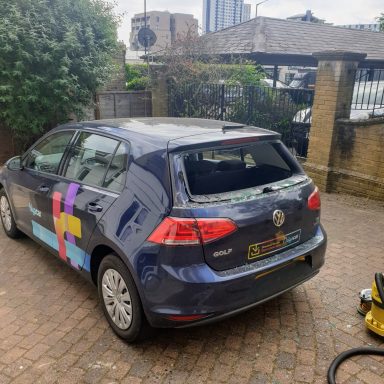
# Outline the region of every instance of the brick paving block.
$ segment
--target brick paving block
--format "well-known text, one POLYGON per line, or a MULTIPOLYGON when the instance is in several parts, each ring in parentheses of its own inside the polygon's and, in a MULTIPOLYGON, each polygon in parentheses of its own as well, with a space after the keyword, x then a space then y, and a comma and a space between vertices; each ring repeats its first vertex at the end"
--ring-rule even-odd
POLYGON ((296 382, 300 382, 311 383, 313 382, 314 374, 314 370, 313 366, 298 364, 295 368, 294 378, 296 382))
POLYGON ((58 358, 65 354, 69 349, 71 346, 72 345, 63 341, 59 341, 48 351, 47 355, 52 357, 54 358, 58 358))
POLYGON ((174 369, 176 370, 172 370, 164 379, 163 384, 180 384, 185 383, 189 375, 189 373, 182 370, 180 370, 174 369))
POLYGON ((130 376, 126 376, 121 382, 121 384, 140 384, 142 383, 142 379, 138 377, 129 375, 130 376))
POLYGON ((293 369, 295 365, 296 359, 294 354, 285 352, 278 352, 276 360, 275 365, 280 368, 291 369, 293 369))
POLYGON ((31 360, 38 360, 44 353, 50 349, 50 346, 46 345, 47 344, 38 343, 23 356, 31 360))
POLYGON ((66 372, 58 377, 57 384, 67 384, 80 383, 80 382, 84 383, 85 381, 84 379, 85 373, 82 369, 78 368, 74 368, 67 372, 66 372))
POLYGON ((1 356, 0 357, 0 362, 7 365, 12 363, 18 359, 22 356, 27 352, 27 350, 19 347, 12 347, 8 352, 1 356))
POLYGON ((0 374, 0 384, 6 384, 11 383, 12 379, 9 377, 1 373, 0 374))
POLYGON ((283 352, 292 353, 292 354, 296 354, 297 349, 297 345, 295 341, 296 340, 288 339, 282 339, 280 342, 279 350, 283 352))
POLYGON ((226 382, 231 375, 232 373, 232 368, 233 367, 224 365, 219 362, 217 362, 213 368, 210 375, 210 379, 213 381, 220 382, 226 382))
POLYGON ((310 365, 312 366, 314 364, 316 355, 315 351, 309 350, 299 350, 297 353, 297 359, 299 363, 306 365, 310 365))
POLYGON ((357 374, 357 377, 365 383, 368 384, 384 384, 384 377, 382 376, 380 376, 368 370, 364 370, 364 371, 365 372, 361 371, 357 374))
POLYGON ((12 378, 14 378, 25 372, 32 365, 32 361, 29 360, 24 358, 20 358, 13 362, 14 363, 8 364, 4 369, 3 368, 1 373, 6 375, 12 378))
POLYGON ((124 378, 130 370, 132 365, 126 362, 118 361, 111 368, 107 374, 108 377, 113 380, 117 380, 119 381, 124 378))
POLYGON ((277 368, 273 371, 272 376, 273 383, 274 382, 281 384, 290 384, 294 382, 293 377, 293 371, 285 369, 277 368))
POLYGON ((146 376, 151 369, 153 365, 153 363, 149 361, 145 360, 138 360, 132 364, 132 366, 130 370, 130 375, 142 378, 146 376))

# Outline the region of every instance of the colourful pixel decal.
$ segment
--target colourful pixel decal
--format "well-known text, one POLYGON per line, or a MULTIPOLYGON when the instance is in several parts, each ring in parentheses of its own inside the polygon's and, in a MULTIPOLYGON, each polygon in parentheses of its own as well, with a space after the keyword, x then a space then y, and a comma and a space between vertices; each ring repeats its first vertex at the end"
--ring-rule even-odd
POLYGON ((76 245, 76 238, 82 238, 81 224, 81 220, 73 215, 73 209, 76 196, 80 186, 74 182, 69 185, 64 204, 64 212, 61 211, 61 206, 62 194, 59 192, 54 192, 53 197, 53 217, 55 233, 52 232, 34 221, 32 220, 33 234, 52 248, 58 251, 60 258, 71 263, 74 268, 79 269, 83 266, 86 270, 90 271, 90 256, 84 251, 76 245))

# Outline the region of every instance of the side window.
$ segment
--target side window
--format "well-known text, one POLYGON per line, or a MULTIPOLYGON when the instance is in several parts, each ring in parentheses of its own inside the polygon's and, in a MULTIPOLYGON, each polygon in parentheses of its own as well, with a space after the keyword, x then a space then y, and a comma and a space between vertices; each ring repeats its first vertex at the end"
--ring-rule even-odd
POLYGON ((107 188, 117 192, 119 192, 123 189, 125 182, 126 177, 128 160, 129 152, 129 145, 125 143, 120 143, 118 148, 107 172, 103 185, 104 188, 107 188))
POLYGON ((35 170, 53 174, 57 173, 59 165, 65 151, 69 144, 74 133, 74 131, 66 131, 64 132, 59 132, 51 135, 35 146, 29 153, 23 162, 24 167, 35 170))
POLYGON ((108 167, 112 160, 114 154, 119 143, 117 140, 112 139, 92 133, 82 132, 76 142, 69 158, 67 168, 64 174, 65 177, 95 186, 103 186, 104 181, 108 167))

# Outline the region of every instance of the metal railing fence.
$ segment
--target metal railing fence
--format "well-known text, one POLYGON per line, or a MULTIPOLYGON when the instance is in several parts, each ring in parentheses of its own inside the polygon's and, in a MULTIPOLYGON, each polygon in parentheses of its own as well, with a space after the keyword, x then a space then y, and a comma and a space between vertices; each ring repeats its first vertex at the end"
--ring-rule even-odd
POLYGON ((252 125, 276 131, 282 135, 282 140, 291 150, 296 155, 305 157, 307 152, 310 123, 310 119, 305 117, 310 114, 313 101, 314 91, 309 89, 275 88, 264 86, 246 85, 248 86, 204 83, 179 86, 171 84, 169 90, 169 115, 175 117, 192 117, 222 120, 252 125))

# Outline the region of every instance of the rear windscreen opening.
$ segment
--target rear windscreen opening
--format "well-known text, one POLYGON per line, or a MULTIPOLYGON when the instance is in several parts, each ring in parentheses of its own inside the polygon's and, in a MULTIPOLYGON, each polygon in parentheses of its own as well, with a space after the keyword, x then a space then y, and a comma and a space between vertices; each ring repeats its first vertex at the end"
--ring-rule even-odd
POLYGON ((256 187, 280 181, 291 177, 297 170, 293 163, 290 162, 285 153, 284 147, 278 142, 261 142, 251 145, 226 148, 220 148, 204 149, 200 151, 193 151, 183 154, 184 167, 188 184, 189 190, 192 195, 203 195, 218 194, 256 187))

